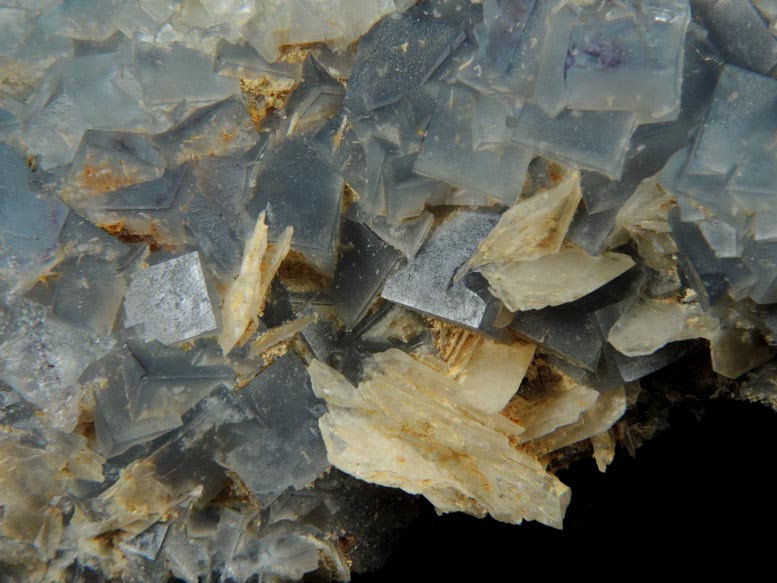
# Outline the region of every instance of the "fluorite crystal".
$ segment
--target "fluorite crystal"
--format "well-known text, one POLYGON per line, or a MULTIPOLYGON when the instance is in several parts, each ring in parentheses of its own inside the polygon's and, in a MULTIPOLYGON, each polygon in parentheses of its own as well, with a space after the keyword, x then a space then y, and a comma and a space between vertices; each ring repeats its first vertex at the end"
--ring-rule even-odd
POLYGON ((673 363, 704 360, 716 392, 771 403, 777 328, 777 9, 774 2, 740 0, 8 0, 0 3, 0 482, 0 581, 216 581, 342 580, 382 564, 396 529, 411 521, 420 494, 440 513, 459 512, 516 524, 529 519, 560 529, 573 494, 555 471, 583 455, 604 471, 620 447, 632 452, 660 412, 646 403, 655 372, 673 363))

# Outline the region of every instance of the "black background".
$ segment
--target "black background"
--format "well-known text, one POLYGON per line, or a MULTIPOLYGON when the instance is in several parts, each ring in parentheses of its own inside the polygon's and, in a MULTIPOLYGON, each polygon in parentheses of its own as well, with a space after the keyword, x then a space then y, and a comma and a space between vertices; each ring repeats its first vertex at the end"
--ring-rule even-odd
POLYGON ((354 582, 462 580, 518 580, 539 569, 551 577, 560 574, 621 572, 624 561, 631 573, 676 565, 708 567, 726 563, 743 569, 772 564, 777 552, 773 533, 777 512, 773 498, 777 490, 777 480, 772 479, 777 439, 777 414, 763 405, 729 401, 712 401, 671 412, 670 427, 640 448, 633 459, 621 448, 605 474, 600 473, 592 460, 582 460, 557 475, 572 488, 573 495, 562 532, 532 522, 516 526, 456 514, 440 516, 426 503, 419 518, 406 533, 382 570, 352 577, 354 582))

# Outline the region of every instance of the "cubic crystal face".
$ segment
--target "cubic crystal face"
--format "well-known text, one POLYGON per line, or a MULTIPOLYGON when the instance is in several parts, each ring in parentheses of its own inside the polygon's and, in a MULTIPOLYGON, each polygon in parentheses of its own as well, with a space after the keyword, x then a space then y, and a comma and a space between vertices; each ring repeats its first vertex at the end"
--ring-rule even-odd
POLYGON ((472 211, 459 211, 433 233, 426 245, 418 254, 389 278, 383 289, 382 298, 455 323, 475 328, 480 327, 489 316, 489 303, 461 282, 450 283, 459 267, 474 251, 498 220, 498 214, 472 211))
POLYGON ((773 0, 14 0, 0 3, 0 473, 0 581, 122 580, 151 582, 348 580, 353 573, 381 565, 398 530, 413 520, 422 496, 440 512, 464 512, 512 523, 530 520, 561 529, 572 494, 555 472, 587 456, 604 472, 620 448, 633 452, 669 418, 669 407, 727 395, 773 406, 777 326, 777 3, 773 0))
POLYGON ((216 309, 208 288, 198 252, 193 252, 150 267, 134 274, 128 286, 124 303, 125 327, 143 325, 143 336, 146 341, 158 340, 165 344, 177 344, 203 335, 215 333, 219 328, 216 309))
POLYGON ((334 268, 336 245, 339 227, 339 214, 343 183, 342 179, 325 165, 305 141, 301 139, 290 139, 269 148, 259 164, 256 190, 248 205, 249 212, 256 218, 263 210, 267 212, 271 240, 278 238, 282 229, 291 224, 296 234, 292 247, 299 251, 314 265, 326 274, 334 268))
POLYGON ((0 188, 0 273, 2 277, 0 284, 0 294, 4 295, 9 291, 24 291, 57 260, 57 238, 67 218, 67 208, 57 199, 40 199, 28 188, 29 170, 24 164, 23 158, 7 146, 0 144, 0 173, 3 178, 0 188))

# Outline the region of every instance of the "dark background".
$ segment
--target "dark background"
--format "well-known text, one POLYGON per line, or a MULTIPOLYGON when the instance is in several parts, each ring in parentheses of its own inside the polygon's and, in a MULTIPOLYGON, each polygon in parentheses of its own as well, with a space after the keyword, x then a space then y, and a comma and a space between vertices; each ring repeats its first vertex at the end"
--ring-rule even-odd
POLYGON ((774 526, 777 522, 777 507, 773 501, 777 486, 772 478, 777 442, 777 413, 762 405, 722 400, 701 403, 670 412, 668 428, 643 445, 632 459, 621 447, 606 473, 599 473, 593 460, 581 460, 557 474, 574 492, 562 532, 532 522, 517 526, 461 515, 437 516, 431 506, 425 503, 420 516, 403 537, 382 570, 373 573, 353 576, 354 583, 391 581, 518 580, 542 570, 554 579, 560 573, 609 574, 625 561, 633 575, 671 564, 702 568, 723 564, 747 568, 772 565, 777 553, 774 526))

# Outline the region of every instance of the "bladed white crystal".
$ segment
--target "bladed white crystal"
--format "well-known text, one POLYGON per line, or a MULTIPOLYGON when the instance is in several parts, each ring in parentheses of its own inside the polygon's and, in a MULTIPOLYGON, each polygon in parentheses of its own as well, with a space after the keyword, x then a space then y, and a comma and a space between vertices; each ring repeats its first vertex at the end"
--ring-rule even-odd
POLYGON ((221 310, 222 318, 222 331, 218 341, 226 355, 235 347, 244 344, 256 331, 259 317, 263 312, 267 291, 281 263, 289 252, 293 231, 293 227, 286 227, 280 239, 272 249, 268 249, 267 230, 264 211, 257 220, 253 233, 246 243, 239 275, 231 285, 225 296, 221 310))

